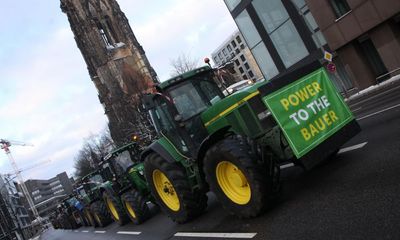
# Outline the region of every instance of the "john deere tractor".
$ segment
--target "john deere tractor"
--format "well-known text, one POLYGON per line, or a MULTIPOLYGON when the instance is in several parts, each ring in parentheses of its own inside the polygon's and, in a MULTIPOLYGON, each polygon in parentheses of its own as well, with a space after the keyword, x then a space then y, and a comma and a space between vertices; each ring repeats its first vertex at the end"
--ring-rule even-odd
POLYGON ((144 172, 152 193, 161 208, 170 218, 179 223, 183 223, 201 214, 207 205, 206 193, 210 190, 214 192, 224 208, 231 213, 243 218, 254 217, 263 212, 280 189, 280 166, 289 163, 309 169, 336 152, 338 148, 361 130, 318 62, 313 62, 293 71, 284 77, 258 83, 227 96, 223 92, 218 86, 219 80, 214 70, 207 66, 196 69, 163 82, 156 86, 156 93, 148 94, 143 100, 159 137, 142 153, 141 158, 144 163, 144 172))
POLYGON ((134 224, 139 224, 146 220, 149 216, 150 211, 147 202, 152 200, 150 191, 144 177, 143 169, 144 167, 142 162, 139 162, 141 149, 137 142, 132 142, 114 150, 106 156, 104 161, 100 165, 104 176, 111 176, 111 180, 110 182, 112 191, 104 191, 103 196, 105 202, 114 220, 122 225, 130 219, 134 224))
POLYGON ((113 221, 112 219, 106 205, 103 200, 104 189, 110 189, 111 185, 105 182, 104 178, 102 177, 101 170, 98 169, 82 178, 79 186, 76 190, 80 200, 84 203, 84 212, 86 217, 92 226, 97 227, 104 227, 113 221))

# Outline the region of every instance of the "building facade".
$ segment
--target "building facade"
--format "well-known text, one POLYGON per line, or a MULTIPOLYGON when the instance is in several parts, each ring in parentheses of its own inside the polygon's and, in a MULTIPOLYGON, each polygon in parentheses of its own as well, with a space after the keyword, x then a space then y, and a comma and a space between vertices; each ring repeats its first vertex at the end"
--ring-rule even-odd
POLYGON ((24 182, 30 194, 33 201, 38 212, 41 217, 46 217, 54 210, 61 199, 67 195, 72 194, 73 190, 72 184, 65 171, 50 179, 45 180, 31 179, 24 182))
POLYGON ((1 218, 0 222, 2 233, 0 233, 0 239, 2 239, 1 235, 5 236, 11 234, 17 236, 18 239, 22 239, 22 235, 29 238, 32 234, 31 223, 31 219, 26 208, 23 204, 22 193, 18 191, 17 184, 12 176, 7 174, 0 174, 0 194, 1 199, 0 203, 1 213, 1 218))
POLYGON ((392 76, 400 73, 400 1, 396 0, 306 0, 308 6, 314 17, 316 22, 324 35, 331 50, 340 58, 354 83, 355 87, 362 89, 385 80, 392 76))
POLYGON ((211 54, 214 62, 216 66, 223 66, 228 63, 232 63, 234 67, 235 72, 237 76, 236 78, 241 80, 246 79, 259 80, 263 77, 259 68, 254 58, 246 44, 242 36, 238 30, 228 38, 211 54))
POLYGON ((139 110, 141 95, 149 90, 158 79, 146 56, 143 48, 137 40, 131 28, 125 15, 121 10, 116 0, 61 0, 61 9, 67 16, 78 47, 81 52, 86 63, 90 76, 98 91, 99 101, 103 106, 109 121, 109 130, 114 141, 118 146, 131 139, 132 135, 141 135, 142 139, 151 138, 152 129, 146 115, 139 110))

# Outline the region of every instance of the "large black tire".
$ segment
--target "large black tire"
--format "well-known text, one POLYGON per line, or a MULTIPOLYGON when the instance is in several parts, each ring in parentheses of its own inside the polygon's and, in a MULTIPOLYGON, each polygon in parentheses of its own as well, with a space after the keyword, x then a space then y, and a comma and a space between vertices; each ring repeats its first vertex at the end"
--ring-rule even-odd
POLYGON ((146 200, 141 193, 135 190, 132 190, 123 194, 121 197, 125 210, 128 215, 130 219, 134 224, 138 225, 142 223, 150 217, 150 211, 148 206, 147 205, 146 200))
POLYGON ((87 221, 89 227, 90 226, 97 227, 98 225, 94 218, 93 214, 89 211, 91 210, 86 208, 84 210, 84 214, 87 221))
POLYGON ((250 147, 238 136, 232 135, 218 142, 207 151, 205 157, 203 166, 206 178, 212 192, 214 192, 224 208, 229 212, 241 218, 249 218, 257 216, 265 210, 269 202, 269 198, 272 194, 273 190, 272 188, 273 182, 267 167, 257 162, 257 157, 251 153, 250 147))
POLYGON ((104 202, 100 201, 96 201, 90 205, 90 209, 93 216, 99 227, 104 227, 111 223, 112 221, 112 219, 110 215, 104 202))
POLYGON ((176 162, 172 163, 168 162, 156 153, 152 153, 147 156, 144 163, 145 172, 145 176, 150 187, 152 194, 163 212, 167 214, 172 220, 178 223, 183 223, 187 222, 201 214, 207 206, 207 196, 205 192, 197 191, 192 191, 188 178, 183 167, 176 162), (156 183, 153 181, 156 179, 160 180, 156 183))
POLYGON ((120 225, 120 226, 124 225, 129 222, 129 218, 119 198, 107 192, 103 192, 103 198, 105 205, 106 205, 110 215, 114 221, 120 225))

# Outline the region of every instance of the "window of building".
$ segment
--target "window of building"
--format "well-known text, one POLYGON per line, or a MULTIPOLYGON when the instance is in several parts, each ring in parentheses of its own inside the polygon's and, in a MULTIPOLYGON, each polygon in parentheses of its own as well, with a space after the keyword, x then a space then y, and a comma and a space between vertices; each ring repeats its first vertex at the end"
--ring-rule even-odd
POLYGON ((235 51, 236 54, 239 54, 240 52, 239 48, 238 50, 237 48, 235 51))
POLYGON ((246 63, 244 63, 244 66, 247 70, 250 69, 249 65, 246 61, 246 63))
POLYGON ((221 52, 219 52, 218 55, 221 60, 223 59, 223 57, 221 52))
POLYGON ((234 58, 235 57, 235 53, 233 51, 231 54, 231 58, 234 58))
POLYGON ((253 55, 257 62, 262 72, 266 79, 270 79, 277 75, 279 72, 270 55, 264 43, 260 42, 259 44, 255 46, 252 50, 253 55))
POLYGON ((231 11, 239 4, 241 0, 225 0, 226 5, 227 5, 229 10, 231 11))
POLYGON ((38 190, 36 190, 32 192, 32 195, 36 195, 39 194, 40 191, 38 190))
POLYGON ((246 57, 245 59, 244 55, 240 55, 240 60, 241 58, 242 62, 245 62, 246 61, 246 57))
POLYGON ((334 12, 335 12, 336 17, 339 18, 347 13, 351 10, 346 0, 330 0, 330 2, 334 12))
POLYGON ((238 66, 240 65, 240 63, 238 59, 234 59, 236 60, 234 61, 237 67, 238 66))
POLYGON ((232 51, 232 47, 229 45, 227 45, 227 48, 230 53, 232 51))
POLYGON ((237 35, 236 40, 239 44, 242 42, 242 41, 239 35, 238 37, 237 35))
POLYGON ((254 75, 252 71, 250 71, 252 70, 248 71, 249 76, 252 78, 254 77, 254 75))
POLYGON ((368 36, 366 36, 359 40, 359 45, 361 49, 363 54, 371 67, 372 70, 376 78, 387 73, 388 72, 386 67, 383 62, 376 48, 371 40, 368 36))
POLYGON ((233 40, 232 39, 231 44, 233 47, 233 48, 237 48, 235 47, 237 46, 235 41, 233 40))
POLYGON ((239 69, 240 73, 244 73, 244 71, 242 67, 239 67, 239 69))
POLYGON ((226 49, 223 49, 222 52, 224 56, 227 56, 227 53, 226 49))
POLYGON ((308 55, 309 53, 305 46, 303 41, 288 14, 281 0, 270 0, 267 5, 264 0, 253 0, 253 5, 265 28, 270 36, 271 40, 274 45, 286 68, 288 68, 308 55))
POLYGON ((216 55, 213 59, 214 61, 214 63, 218 63, 218 60, 216 55))
POLYGON ((248 76, 245 74, 243 74, 242 77, 245 81, 246 80, 248 79, 248 76))

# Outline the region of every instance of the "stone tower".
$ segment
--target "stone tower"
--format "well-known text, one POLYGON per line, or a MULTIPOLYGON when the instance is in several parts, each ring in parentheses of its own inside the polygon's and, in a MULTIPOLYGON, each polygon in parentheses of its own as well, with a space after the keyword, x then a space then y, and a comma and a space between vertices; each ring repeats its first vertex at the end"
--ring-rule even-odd
POLYGON ((148 60, 142 47, 138 42, 131 28, 125 15, 121 10, 116 0, 61 0, 61 9, 67 16, 77 44, 87 65, 90 76, 97 89, 100 102, 104 108, 109 121, 109 127, 113 140, 119 145, 129 140, 133 134, 138 134, 144 138, 150 137, 151 130, 146 113, 140 112, 140 96, 151 88, 153 84, 157 82, 157 75, 148 60))

